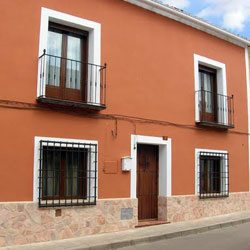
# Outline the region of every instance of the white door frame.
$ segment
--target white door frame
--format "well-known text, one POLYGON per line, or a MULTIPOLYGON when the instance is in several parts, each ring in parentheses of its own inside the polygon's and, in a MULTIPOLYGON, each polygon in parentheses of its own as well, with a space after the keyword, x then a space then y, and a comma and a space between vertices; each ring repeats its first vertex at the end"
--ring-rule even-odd
POLYGON ((161 137, 146 136, 138 135, 131 135, 131 153, 132 163, 130 176, 131 180, 130 185, 130 198, 136 198, 137 190, 137 144, 142 144, 159 145, 159 195, 164 197, 171 196, 172 192, 172 185, 171 160, 172 162, 171 155, 171 139, 165 140, 161 137))

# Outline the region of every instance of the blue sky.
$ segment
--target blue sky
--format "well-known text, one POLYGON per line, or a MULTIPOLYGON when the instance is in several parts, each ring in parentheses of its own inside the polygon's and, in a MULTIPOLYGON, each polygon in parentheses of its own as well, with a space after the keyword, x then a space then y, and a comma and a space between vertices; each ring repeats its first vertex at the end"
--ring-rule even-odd
POLYGON ((180 8, 194 15, 198 16, 211 23, 219 26, 232 32, 240 35, 250 39, 250 0, 161 0, 162 3, 165 3, 175 7, 180 8))

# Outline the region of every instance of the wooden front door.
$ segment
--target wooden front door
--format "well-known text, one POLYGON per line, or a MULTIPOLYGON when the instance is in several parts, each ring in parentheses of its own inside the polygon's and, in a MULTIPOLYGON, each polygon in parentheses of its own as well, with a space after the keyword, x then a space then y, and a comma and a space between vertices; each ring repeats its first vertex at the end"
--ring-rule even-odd
POLYGON ((158 215, 158 155, 159 153, 158 146, 138 144, 137 151, 137 187, 138 209, 138 219, 140 220, 157 219, 158 215))

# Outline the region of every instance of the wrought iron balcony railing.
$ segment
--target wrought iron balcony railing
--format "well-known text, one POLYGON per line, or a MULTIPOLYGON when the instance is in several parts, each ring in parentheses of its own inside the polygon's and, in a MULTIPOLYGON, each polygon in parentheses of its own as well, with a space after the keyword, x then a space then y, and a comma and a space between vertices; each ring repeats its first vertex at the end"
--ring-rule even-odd
POLYGON ((234 128, 234 99, 233 95, 231 96, 227 96, 208 91, 203 90, 200 90, 196 91, 196 102, 198 105, 198 115, 199 119, 197 119, 195 123, 203 125, 220 127, 229 128, 234 128))
POLYGON ((44 51, 43 55, 39 57, 39 76, 38 101, 42 102, 84 107, 94 109, 104 109, 106 106, 106 64, 102 66, 90 63, 83 62, 68 58, 65 58, 48 54, 44 51))

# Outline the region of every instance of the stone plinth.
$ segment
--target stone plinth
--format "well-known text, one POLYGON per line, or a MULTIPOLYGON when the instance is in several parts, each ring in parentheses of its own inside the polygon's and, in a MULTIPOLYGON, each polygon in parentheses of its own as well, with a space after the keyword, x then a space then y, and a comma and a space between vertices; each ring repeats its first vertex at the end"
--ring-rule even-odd
POLYGON ((13 245, 55 240, 84 236, 93 234, 117 231, 125 230, 133 228, 137 223, 137 199, 111 199, 107 200, 98 200, 96 206, 82 207, 61 208, 60 213, 56 213, 56 209, 52 208, 38 208, 38 204, 33 202, 17 203, 0 203, 0 247, 13 245), (133 212, 132 216, 123 218, 121 218, 121 213, 122 209, 128 209, 133 212))
POLYGON ((219 198, 199 199, 199 196, 195 195, 179 196, 163 197, 159 197, 158 201, 159 201, 158 215, 160 219, 166 220, 170 222, 175 222, 191 220, 219 215, 250 209, 250 193, 246 192, 242 192, 238 193, 230 193, 229 197, 219 198))

